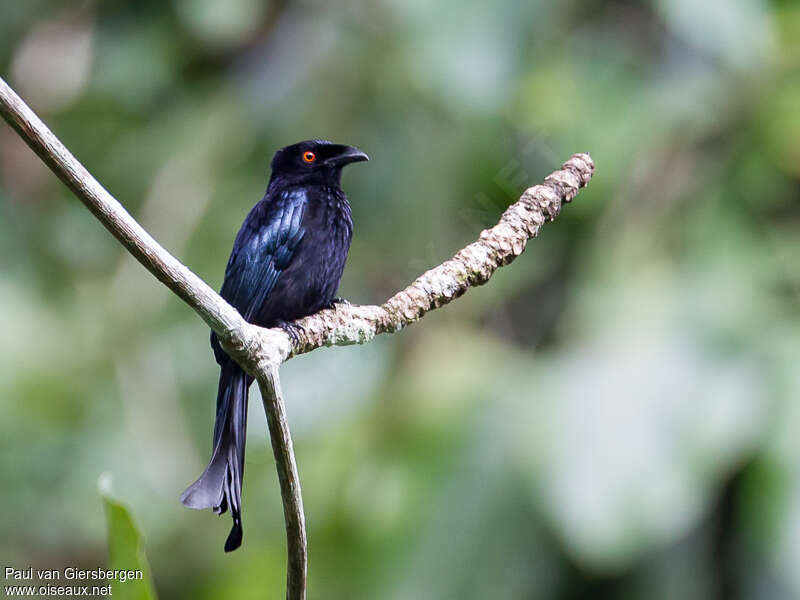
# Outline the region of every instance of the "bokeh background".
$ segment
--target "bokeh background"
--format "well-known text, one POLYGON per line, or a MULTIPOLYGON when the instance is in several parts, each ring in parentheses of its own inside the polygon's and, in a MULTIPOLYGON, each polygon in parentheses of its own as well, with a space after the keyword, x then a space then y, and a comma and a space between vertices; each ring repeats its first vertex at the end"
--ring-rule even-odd
MULTIPOLYGON (((694 0, 502 2, 177 0, 165 2, 1 0, 0 71, 94 174, 160 242, 216 288, 239 224, 264 191, 273 150, 302 138, 323 137, 360 146, 373 160, 348 168, 343 182, 353 204, 355 238, 340 293, 356 303, 377 303, 470 241, 529 185, 535 184, 575 152, 590 151, 598 167, 594 180, 523 255, 486 285, 402 333, 359 347, 322 350, 291 361, 281 369, 305 495, 310 541, 310 597, 335 599, 798 598, 800 579, 800 3, 787 0, 694 0)), ((159 598, 277 598, 283 594, 285 559, 282 509, 258 393, 252 397, 244 494, 245 546, 229 556, 222 553, 230 518, 184 509, 177 496, 203 469, 209 454, 217 373, 203 322, 133 261, 4 124, 0 128, 0 552, 2 565, 95 568, 107 563, 106 521, 97 482, 102 473, 140 524, 159 598)))

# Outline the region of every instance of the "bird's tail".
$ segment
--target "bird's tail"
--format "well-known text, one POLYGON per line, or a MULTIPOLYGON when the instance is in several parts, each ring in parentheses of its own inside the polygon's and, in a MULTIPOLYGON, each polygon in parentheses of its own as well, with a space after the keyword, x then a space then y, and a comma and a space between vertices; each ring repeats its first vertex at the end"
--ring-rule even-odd
POLYGON ((246 373, 233 361, 229 360, 221 368, 218 391, 213 450, 209 464, 203 473, 181 496, 181 502, 188 507, 196 509, 212 508, 218 515, 230 508, 233 521, 233 525, 225 544, 225 552, 233 551, 241 545, 242 535, 241 512, 241 493, 244 459, 249 380, 246 373))

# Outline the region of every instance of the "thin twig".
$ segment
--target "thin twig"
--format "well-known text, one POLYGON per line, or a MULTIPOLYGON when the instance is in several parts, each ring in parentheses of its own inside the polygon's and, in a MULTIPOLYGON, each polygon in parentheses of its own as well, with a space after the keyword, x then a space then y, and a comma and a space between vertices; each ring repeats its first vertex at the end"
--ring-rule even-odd
POLYGON ((395 332, 417 321, 429 311, 442 306, 465 293, 470 287, 485 284, 498 268, 508 264, 523 252, 529 239, 537 235, 541 226, 558 215, 563 203, 569 203, 592 176, 595 167, 588 154, 574 154, 559 170, 548 176, 543 184, 530 188, 504 212, 497 225, 482 232, 479 239, 458 252, 450 259, 425 273, 380 306, 339 305, 298 320, 297 340, 292 340, 283 329, 265 329, 246 323, 240 315, 203 281, 155 241, 91 175, 8 85, 0 78, 0 113, 35 152, 139 262, 197 312, 217 335, 226 351, 258 381, 265 407, 281 490, 287 534, 287 600, 303 600, 306 594, 307 544, 300 484, 278 374, 279 365, 293 356, 326 346, 366 343, 378 334, 395 332))
POLYGON ((304 512, 300 483, 278 372, 278 364, 272 364, 267 368, 266 378, 258 380, 267 418, 283 503, 288 549, 287 582, 287 597, 296 598, 305 598, 307 563, 307 543, 304 512), (296 591, 293 596, 289 594, 290 589, 296 591))
POLYGON ((233 334, 242 330, 246 323, 235 309, 224 301, 214 290, 160 245, 86 169, 1 77, 0 79, 0 113, 28 145, 73 192, 130 253, 157 278, 194 309, 217 334, 229 338, 233 334))

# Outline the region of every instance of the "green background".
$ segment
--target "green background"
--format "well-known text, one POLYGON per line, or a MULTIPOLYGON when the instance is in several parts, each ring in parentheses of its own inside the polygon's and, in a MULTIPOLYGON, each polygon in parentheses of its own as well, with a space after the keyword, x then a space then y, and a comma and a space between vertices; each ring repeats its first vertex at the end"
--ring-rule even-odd
MULTIPOLYGON (((359 146, 372 161, 347 168, 343 182, 353 207, 356 235, 339 294, 357 303, 377 303, 472 240, 520 194, 576 152, 590 151, 598 167, 593 181, 512 267, 420 324, 362 347, 326 349, 287 362, 282 373, 305 497, 310 545, 310 598, 560 598, 795 598, 800 596, 800 47, 800 3, 785 0, 488 2, 179 0, 167 2, 0 0, 0 72, 88 168, 160 242, 214 287, 219 287, 233 237, 250 206, 264 194, 271 155, 279 146, 315 136, 359 146)), ((284 527, 276 477, 257 391, 251 404, 244 496, 245 546, 229 556, 221 551, 230 520, 183 508, 177 496, 202 471, 210 450, 217 372, 202 321, 135 262, 4 124, 0 134, 0 563, 15 567, 107 566, 107 527, 97 480, 104 473, 140 524, 155 586, 161 598, 279 598, 285 579, 284 527)))

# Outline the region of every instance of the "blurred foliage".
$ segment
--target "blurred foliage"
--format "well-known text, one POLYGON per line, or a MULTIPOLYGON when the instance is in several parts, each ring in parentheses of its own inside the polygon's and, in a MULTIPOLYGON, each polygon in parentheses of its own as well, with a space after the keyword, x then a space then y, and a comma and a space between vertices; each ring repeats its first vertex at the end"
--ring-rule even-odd
MULTIPOLYGON (((248 209, 263 194, 274 149, 303 138, 322 137, 361 146, 373 159, 346 172, 344 184, 353 205, 356 235, 340 293, 354 302, 378 302, 473 238, 522 192, 576 151, 590 151, 598 166, 594 180, 511 268, 418 326, 363 347, 320 351, 288 362, 282 372, 304 489, 310 540, 310 598, 794 598, 800 596, 800 274, 800 4, 790 0, 483 2, 186 0, 163 2, 0 0, 0 71, 109 190, 170 250, 215 287, 219 285, 233 237, 248 209)), ((140 518, 160 598, 260 598, 283 590, 285 561, 282 509, 258 398, 252 404, 244 495, 245 547, 229 556, 221 552, 229 521, 181 507, 177 496, 200 473, 209 453, 217 373, 202 322, 130 258, 7 127, 0 127, 0 394, 0 550, 5 565, 95 568, 106 563, 104 516, 93 485, 101 472, 113 473, 118 493, 140 518)))

